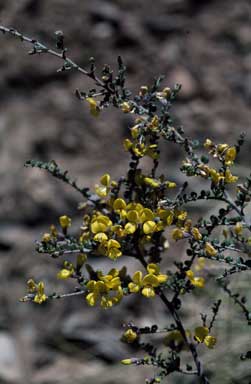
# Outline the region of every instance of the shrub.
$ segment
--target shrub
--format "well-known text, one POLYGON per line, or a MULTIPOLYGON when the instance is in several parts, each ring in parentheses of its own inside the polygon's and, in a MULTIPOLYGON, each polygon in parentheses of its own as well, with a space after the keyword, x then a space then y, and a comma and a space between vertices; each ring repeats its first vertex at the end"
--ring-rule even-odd
MULTIPOLYGON (((142 86, 137 94, 133 95, 125 86, 126 68, 120 56, 116 75, 106 64, 99 78, 95 66, 95 60, 90 57, 90 68, 83 69, 70 59, 64 46, 64 34, 60 31, 56 31, 56 49, 51 49, 36 40, 27 37, 15 30, 1 26, 0 30, 5 34, 11 35, 31 45, 30 54, 50 54, 58 57, 63 63, 59 71, 77 70, 93 80, 95 87, 86 92, 75 90, 80 101, 88 103, 92 116, 101 118, 103 109, 112 106, 134 116, 134 124, 128 129, 129 133, 123 144, 130 158, 126 173, 117 180, 112 180, 109 173, 104 174, 93 190, 82 187, 54 162, 27 161, 25 166, 42 168, 79 192, 84 200, 80 207, 83 214, 83 222, 77 235, 71 235, 71 218, 65 215, 60 216, 58 225, 52 225, 36 246, 37 251, 62 260, 62 266, 56 277, 60 279, 74 279, 78 285, 74 291, 64 294, 49 294, 42 281, 36 282, 31 279, 27 282, 28 292, 20 301, 31 301, 40 304, 48 300, 77 295, 84 297, 88 305, 109 309, 122 303, 130 295, 140 295, 149 300, 160 299, 170 314, 171 324, 163 329, 156 324, 142 328, 132 323, 127 324, 121 340, 132 344, 147 355, 141 358, 126 358, 121 362, 125 365, 149 365, 157 368, 157 374, 145 381, 149 384, 158 383, 167 376, 175 372, 197 376, 201 383, 210 383, 201 362, 200 347, 212 349, 217 348, 218 341, 214 333, 214 326, 223 301, 218 297, 211 305, 211 314, 202 313, 194 329, 186 330, 180 311, 186 300, 187 296, 204 289, 209 280, 213 281, 219 291, 223 290, 234 302, 247 324, 251 326, 251 314, 246 305, 246 299, 230 289, 231 277, 235 274, 250 271, 251 223, 246 211, 251 195, 251 176, 241 180, 231 171, 244 142, 244 133, 240 136, 235 144, 217 143, 208 138, 203 144, 186 136, 182 128, 175 127, 170 110, 180 89, 180 84, 172 88, 161 88, 161 76, 150 86, 142 86), (177 186, 175 182, 159 172, 160 141, 177 146, 185 155, 180 168, 184 176, 184 183, 177 186), (216 214, 194 221, 190 219, 187 210, 188 204, 195 204, 201 200, 206 203, 210 200, 221 202, 222 206, 216 214), (187 242, 187 255, 185 260, 176 260, 171 269, 163 272, 160 263, 169 251, 169 238, 177 242, 187 242), (96 255, 113 260, 115 266, 109 271, 94 270, 91 265, 92 257, 96 255), (165 348, 160 351, 152 342, 142 342, 142 335, 162 333, 165 348), (186 181, 190 178, 203 178, 207 189, 193 192, 186 181), (135 258, 141 266, 131 277, 127 272, 126 265, 129 257, 135 258), (218 264, 224 269, 220 274, 211 272, 205 267, 208 261, 218 264), (141 160, 146 157, 151 158, 151 166, 146 172, 141 169, 141 160), (125 265, 120 271, 116 267, 116 261, 122 257, 125 265), (184 358, 184 352, 190 355, 190 363, 184 358)), ((251 357, 251 351, 244 351, 239 357, 244 360, 251 357)))

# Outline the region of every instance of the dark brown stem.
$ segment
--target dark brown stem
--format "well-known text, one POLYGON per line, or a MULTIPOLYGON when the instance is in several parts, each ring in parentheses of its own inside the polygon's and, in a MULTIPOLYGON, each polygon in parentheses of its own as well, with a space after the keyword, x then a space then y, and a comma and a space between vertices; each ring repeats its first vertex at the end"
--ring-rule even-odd
POLYGON ((197 353, 196 347, 193 343, 188 340, 185 330, 179 316, 177 312, 174 308, 172 304, 167 298, 164 293, 160 290, 159 292, 159 296, 162 301, 165 305, 169 311, 175 322, 180 333, 181 334, 193 357, 194 362, 197 369, 197 376, 201 377, 202 381, 202 384, 209 384, 209 382, 203 371, 202 366, 197 353))

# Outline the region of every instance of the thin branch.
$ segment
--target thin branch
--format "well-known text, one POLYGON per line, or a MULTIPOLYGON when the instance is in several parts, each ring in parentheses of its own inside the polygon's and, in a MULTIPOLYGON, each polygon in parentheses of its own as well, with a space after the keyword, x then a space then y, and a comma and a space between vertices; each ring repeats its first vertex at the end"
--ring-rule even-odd
MULTIPOLYGON (((106 89, 106 84, 98 77, 96 75, 93 71, 88 71, 81 67, 70 58, 66 56, 66 52, 67 51, 63 50, 59 53, 54 50, 49 48, 45 45, 35 39, 30 38, 24 35, 13 28, 8 28, 0 25, 0 32, 6 34, 6 33, 16 38, 33 46, 33 51, 29 52, 32 54, 39 53, 39 54, 43 53, 47 53, 60 59, 64 61, 64 64, 71 68, 75 69, 84 75, 88 77, 93 79, 97 85, 101 87, 106 89)), ((113 91, 109 89, 109 92, 113 91)))

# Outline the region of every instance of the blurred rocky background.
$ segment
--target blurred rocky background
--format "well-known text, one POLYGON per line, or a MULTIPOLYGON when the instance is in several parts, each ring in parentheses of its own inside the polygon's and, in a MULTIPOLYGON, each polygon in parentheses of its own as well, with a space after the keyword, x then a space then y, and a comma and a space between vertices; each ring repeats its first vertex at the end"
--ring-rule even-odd
MULTIPOLYGON (((115 179, 127 168, 128 155, 124 153, 121 141, 126 136, 130 118, 111 109, 103 113, 100 119, 94 119, 89 113, 88 107, 74 96, 75 88, 86 90, 92 83, 77 72, 56 73, 61 63, 57 59, 46 55, 27 56, 28 46, 7 36, 0 35, 0 223, 0 383, 51 384, 86 383, 92 384, 141 383, 152 373, 150 369, 125 367, 119 365, 118 360, 137 353, 119 341, 123 323, 135 319, 142 326, 157 322, 163 327, 169 324, 170 319, 161 306, 146 300, 127 299, 118 307, 110 311, 88 308, 82 298, 66 299, 44 305, 22 304, 17 301, 25 293, 25 281, 30 277, 45 281, 50 290, 63 292, 72 289, 71 283, 61 283, 56 280, 55 261, 34 252, 34 243, 51 223, 57 223, 58 215, 67 214, 74 220, 73 232, 80 222, 81 215, 77 208, 79 195, 41 171, 23 168, 23 164, 28 159, 47 160, 54 159, 84 186, 91 186, 108 170, 115 179)), ((172 86, 176 83, 182 83, 182 90, 173 110, 177 124, 181 124, 190 137, 204 139, 208 136, 220 142, 234 143, 242 131, 247 131, 247 140, 236 169, 241 175, 250 171, 251 130, 251 0, 96 0, 88 1, 70 0, 0 0, 0 24, 17 29, 53 47, 56 30, 63 30, 69 55, 81 66, 86 66, 90 56, 95 56, 99 70, 106 63, 115 67, 117 55, 121 55, 128 68, 128 87, 135 91, 142 85, 151 84, 155 76, 165 74, 164 86, 172 86)), ((247 363, 239 363, 239 355, 248 349, 248 338, 242 328, 242 315, 235 316, 233 305, 224 298, 226 322, 223 315, 219 318, 217 327, 219 346, 204 357, 210 372, 217 371, 214 384, 248 384, 250 380, 250 368, 247 363), (228 353, 231 348, 233 356, 228 353)), ((200 309, 195 303, 200 303, 203 311, 207 310, 216 298, 214 290, 209 289, 207 298, 198 292, 183 310, 188 327, 198 324, 200 309)), ((170 177, 178 182, 183 180, 178 168, 181 157, 173 145, 163 147, 163 166, 170 177)), ((184 383, 185 378, 177 376, 167 381, 174 384, 184 383)), ((183 246, 177 246, 173 255, 180 258, 184 252, 183 246)), ((242 280, 237 284, 245 290, 247 284, 242 280)))

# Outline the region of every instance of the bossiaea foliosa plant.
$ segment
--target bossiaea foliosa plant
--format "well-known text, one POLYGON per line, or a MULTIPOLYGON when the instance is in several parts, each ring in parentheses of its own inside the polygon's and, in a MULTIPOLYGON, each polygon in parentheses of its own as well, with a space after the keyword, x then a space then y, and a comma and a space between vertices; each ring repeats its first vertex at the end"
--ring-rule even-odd
MULTIPOLYGON (((232 275, 249 272, 251 268, 251 221, 246 212, 251 196, 251 177, 240 180, 232 169, 244 140, 244 134, 240 135, 236 143, 217 143, 209 138, 202 143, 187 137, 182 128, 174 126, 170 110, 180 90, 179 86, 161 88, 162 77, 156 79, 151 86, 142 86, 135 96, 125 86, 126 68, 120 56, 116 73, 106 64, 98 76, 94 58, 90 58, 88 69, 80 67, 68 57, 64 42, 64 34, 60 31, 55 32, 56 46, 53 50, 36 40, 25 36, 14 29, 0 26, 0 31, 31 45, 30 55, 53 55, 61 59, 62 65, 57 71, 75 70, 92 79, 95 87, 88 91, 76 90, 76 95, 82 103, 87 103, 94 118, 102 118, 102 110, 111 107, 117 108, 123 113, 132 115, 134 123, 128 128, 128 137, 123 141, 124 150, 129 154, 128 170, 117 180, 113 180, 108 172, 101 176, 99 183, 92 189, 82 187, 53 161, 47 163, 33 160, 26 162, 26 166, 44 169, 56 178, 70 185, 80 193, 82 201, 79 207, 83 218, 79 233, 71 234, 71 218, 65 215, 60 216, 58 224, 53 224, 36 244, 36 251, 63 261, 57 275, 59 279, 73 279, 76 283, 75 291, 62 294, 48 293, 42 281, 36 282, 31 278, 27 283, 27 293, 21 300, 41 304, 49 300, 78 295, 88 306, 97 306, 107 310, 124 303, 131 294, 141 296, 143 300, 160 300, 169 312, 169 324, 140 327, 131 322, 126 325, 121 340, 130 343, 143 352, 142 358, 128 357, 120 362, 125 365, 146 365, 155 367, 153 377, 146 379, 147 384, 159 383, 167 376, 175 372, 184 375, 184 384, 188 375, 194 375, 198 382, 206 384, 210 382, 201 360, 202 348, 215 349, 220 341, 215 338, 214 328, 222 305, 221 294, 226 294, 232 299, 247 325, 251 325, 251 316, 245 298, 230 289, 232 275), (220 295, 211 303, 207 314, 198 314, 197 325, 194 329, 186 329, 180 310, 185 304, 187 296, 204 289, 209 280, 213 281, 220 295), (184 176, 184 183, 180 186, 159 172, 160 142, 177 147, 183 154, 183 160, 179 167, 184 176), (216 214, 195 221, 188 217, 187 206, 203 200, 206 205, 209 199, 219 203, 221 207, 216 214), (184 261, 177 257, 170 270, 162 270, 162 261, 167 259, 171 249, 168 239, 174 248, 176 242, 185 242, 187 247, 184 261), (113 267, 110 271, 93 270, 92 256, 112 259, 113 267), (192 192, 187 180, 192 178, 203 179, 207 189, 192 192), (157 333, 163 333, 163 349, 154 346, 154 335, 149 342, 144 339, 157 333), (128 258, 137 259, 138 267, 131 276, 127 271, 128 258), (207 270, 207 263, 216 263, 222 268, 220 274, 207 270), (147 171, 142 171, 142 161, 146 156, 150 159, 151 165, 147 171), (124 260, 124 267, 120 270, 115 266, 118 259, 124 260), (187 364, 188 353, 191 359, 187 364)), ((251 351, 242 351, 240 359, 250 359, 251 351)))

